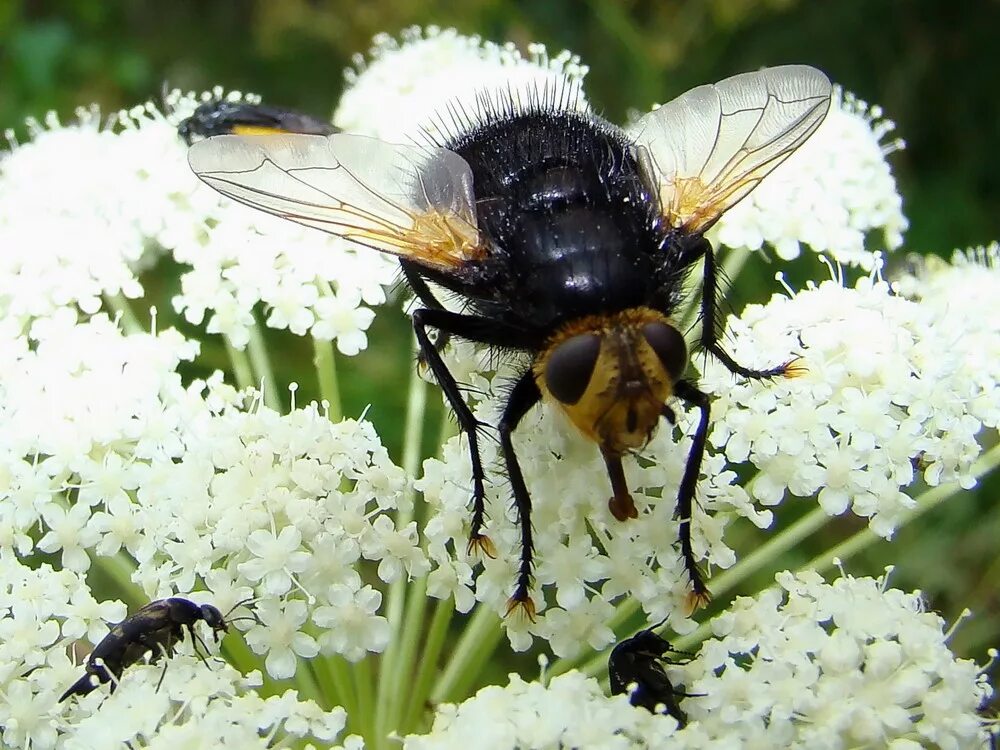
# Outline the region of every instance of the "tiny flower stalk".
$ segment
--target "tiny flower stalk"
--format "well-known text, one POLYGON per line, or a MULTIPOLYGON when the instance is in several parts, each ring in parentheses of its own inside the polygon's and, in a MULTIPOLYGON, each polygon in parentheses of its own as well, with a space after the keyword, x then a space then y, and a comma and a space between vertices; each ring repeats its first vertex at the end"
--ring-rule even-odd
MULTIPOLYGON (((951 652, 953 629, 920 597, 845 564, 867 548, 946 501, 954 501, 1000 464, 1000 252, 995 245, 926 263, 887 282, 872 243, 894 251, 907 224, 886 157, 899 146, 877 110, 839 92, 817 135, 712 229, 726 276, 735 284, 761 247, 785 263, 821 251, 838 266, 798 291, 776 283, 758 302, 724 319, 726 341, 736 359, 763 369, 798 357, 798 378, 737 379, 714 359, 697 357, 689 373, 711 397, 711 423, 691 520, 693 552, 714 597, 712 616, 686 611, 687 580, 672 512, 699 413, 670 400, 676 424, 663 426, 642 453, 621 458, 638 517, 625 522, 612 519, 601 452, 551 408, 526 414, 513 438, 534 503, 536 618, 504 616, 519 555, 515 513, 489 427, 479 430, 486 469, 484 529, 497 555, 468 550, 472 469, 465 439, 447 415, 435 445, 422 445, 429 398, 440 398, 415 365, 410 373, 398 465, 374 425, 387 417, 372 387, 372 407, 361 416, 343 413, 336 362, 366 347, 375 310, 392 294, 398 263, 347 242, 288 222, 271 221, 200 186, 188 168, 180 123, 208 100, 260 104, 255 97, 218 90, 201 97, 179 93, 115 116, 111 128, 91 109, 65 126, 53 115, 0 158, 0 735, 4 748, 987 747, 989 725, 979 717, 993 693, 982 667, 951 652), (212 657, 200 660, 189 639, 143 655, 109 685, 58 701, 83 674, 85 656, 121 622, 152 600, 181 596, 223 612, 246 606, 212 657), (609 650, 637 630, 661 622, 673 646, 689 654, 663 666, 687 721, 631 705, 604 688, 609 650), (319 405, 277 381, 266 344, 271 335, 309 336, 319 405), (162 302, 142 284, 168 256, 180 268, 179 290, 163 313, 162 302), (221 334, 229 357, 229 372, 183 378, 191 363, 204 365, 200 343, 221 334), (867 527, 820 552, 816 533, 842 514, 866 519, 867 527), (733 542, 731 523, 750 523, 769 534, 756 550, 733 542), (773 584, 750 596, 733 597, 757 572, 774 571, 773 584), (774 505, 807 504, 791 524, 775 522, 774 505), (543 677, 510 652, 535 651, 548 664, 543 677), (789 550, 809 549, 812 559, 787 572, 789 550), (198 336, 188 338, 170 326, 181 316, 198 336), (159 320, 137 322, 159 301, 159 320)), ((443 96, 474 96, 480 86, 531 87, 558 75, 581 86, 587 67, 569 53, 551 56, 538 44, 523 53, 448 30, 379 37, 338 105, 336 126, 396 143, 429 117, 443 96)), ((495 426, 516 372, 503 358, 454 337, 442 352, 477 421, 495 426)), ((696 323, 696 306, 679 309, 682 331, 696 323)), ((313 383, 308 370, 294 372, 298 383, 313 383)))

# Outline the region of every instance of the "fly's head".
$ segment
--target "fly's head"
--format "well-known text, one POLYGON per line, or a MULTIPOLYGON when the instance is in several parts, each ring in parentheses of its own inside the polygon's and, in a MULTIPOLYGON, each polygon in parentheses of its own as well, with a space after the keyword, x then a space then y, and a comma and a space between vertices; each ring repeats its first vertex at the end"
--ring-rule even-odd
POLYGON ((581 432, 600 446, 605 456, 619 456, 631 450, 640 449, 649 442, 664 411, 665 401, 674 393, 674 385, 682 376, 688 364, 687 348, 682 334, 663 314, 648 308, 636 308, 608 316, 594 316, 575 321, 561 328, 547 343, 534 365, 535 378, 542 392, 562 409, 581 432))

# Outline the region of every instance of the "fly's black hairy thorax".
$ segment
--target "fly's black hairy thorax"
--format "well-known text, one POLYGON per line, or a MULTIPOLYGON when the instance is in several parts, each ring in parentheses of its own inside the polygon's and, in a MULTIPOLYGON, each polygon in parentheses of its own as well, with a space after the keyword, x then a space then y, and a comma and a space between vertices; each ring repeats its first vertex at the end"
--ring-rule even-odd
POLYGON ((474 306, 480 312, 539 329, 591 314, 610 313, 646 304, 660 285, 658 278, 662 255, 657 203, 644 183, 626 138, 620 130, 590 114, 542 108, 538 112, 506 113, 492 122, 484 122, 446 145, 467 160, 473 172, 478 226, 489 251, 488 272, 495 295, 474 306))

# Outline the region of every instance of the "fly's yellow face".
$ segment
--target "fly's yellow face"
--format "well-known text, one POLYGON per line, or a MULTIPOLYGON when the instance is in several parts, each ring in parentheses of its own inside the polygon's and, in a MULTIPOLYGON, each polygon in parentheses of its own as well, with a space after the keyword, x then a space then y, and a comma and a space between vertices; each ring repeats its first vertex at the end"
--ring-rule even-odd
POLYGON ((650 439, 664 410, 664 405, 687 366, 687 348, 681 332, 661 313, 647 308, 636 308, 610 316, 595 316, 575 321, 559 330, 550 340, 534 365, 534 375, 542 393, 561 408, 582 433, 599 444, 605 455, 620 455, 630 450, 642 448, 650 439))

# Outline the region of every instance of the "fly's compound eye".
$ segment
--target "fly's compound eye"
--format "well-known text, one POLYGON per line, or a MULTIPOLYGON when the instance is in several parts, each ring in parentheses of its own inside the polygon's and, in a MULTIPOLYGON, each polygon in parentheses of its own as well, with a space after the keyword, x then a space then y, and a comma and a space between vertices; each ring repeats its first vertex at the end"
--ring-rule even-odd
POLYGON ((659 322, 646 323, 642 328, 642 334, 646 341, 653 350, 673 382, 677 382, 683 375, 688 363, 688 359, 686 343, 680 332, 674 327, 668 324, 659 322))
POLYGON ((587 333, 574 336, 559 344, 550 354, 545 370, 545 381, 550 393, 561 402, 567 404, 575 404, 583 395, 592 377, 594 369, 601 347, 601 341, 599 335, 587 333))

